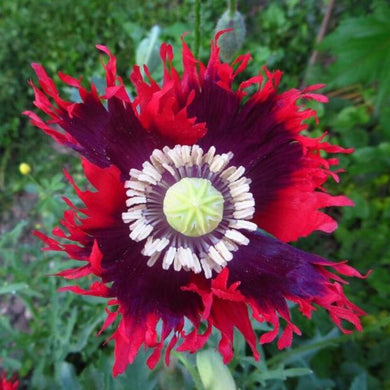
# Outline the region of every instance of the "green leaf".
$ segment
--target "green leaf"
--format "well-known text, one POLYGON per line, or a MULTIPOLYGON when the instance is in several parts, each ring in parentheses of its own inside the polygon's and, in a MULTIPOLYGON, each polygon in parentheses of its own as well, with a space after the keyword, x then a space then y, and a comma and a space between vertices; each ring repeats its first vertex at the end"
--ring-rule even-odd
POLYGON ((7 244, 16 244, 18 240, 21 235, 24 228, 27 224, 26 220, 22 220, 17 223, 17 224, 11 231, 7 232, 4 233, 0 239, 0 248, 4 248, 7 244))
POLYGON ((284 381, 288 378, 290 378, 308 375, 314 373, 311 369, 303 367, 296 368, 281 368, 274 370, 269 370, 257 373, 252 376, 252 379, 259 382, 264 385, 267 380, 280 380, 284 381))
POLYGON ((359 82, 366 84, 378 82, 378 92, 376 102, 376 107, 378 108, 383 105, 390 95, 390 6, 382 3, 382 7, 378 8, 371 15, 355 18, 350 18, 343 21, 337 29, 324 40, 320 47, 329 51, 337 58, 330 68, 330 72, 332 80, 328 86, 335 87, 349 85, 359 82))
POLYGON ((388 172, 390 165, 390 143, 382 143, 377 146, 368 146, 363 148, 357 149, 351 157, 354 161, 349 171, 353 174, 358 174, 369 173, 378 174, 382 172, 388 172))
POLYGON ((16 292, 17 291, 28 288, 29 287, 28 284, 24 283, 13 283, 8 285, 6 284, 2 287, 0 287, 0 295, 5 294, 12 293, 10 294, 15 294, 16 292))
POLYGON ((390 106, 386 106, 388 107, 385 107, 381 110, 379 118, 380 123, 383 130, 383 137, 386 141, 390 141, 390 106))
POLYGON ((77 390, 81 390, 80 384, 78 382, 74 367, 70 364, 66 362, 62 362, 59 367, 58 373, 57 375, 57 379, 61 386, 61 388, 65 390, 70 389, 77 390))
POLYGON ((367 390, 367 376, 366 372, 362 372, 362 373, 356 376, 353 381, 349 389, 350 390, 367 390))
POLYGON ((97 318, 93 319, 83 327, 83 329, 79 334, 77 343, 70 346, 70 351, 74 353, 82 351, 83 349, 86 345, 88 341, 88 340, 92 333, 96 328, 98 324, 102 324, 104 320, 105 316, 105 313, 101 314, 97 318))

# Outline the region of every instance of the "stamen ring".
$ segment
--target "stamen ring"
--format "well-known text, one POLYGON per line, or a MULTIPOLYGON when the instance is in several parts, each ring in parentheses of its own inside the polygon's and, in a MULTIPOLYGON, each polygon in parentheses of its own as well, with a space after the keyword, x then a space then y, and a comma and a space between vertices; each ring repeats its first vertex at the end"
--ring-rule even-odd
MULTIPOLYGON (((131 239, 138 242, 146 239, 142 254, 148 257, 147 266, 153 266, 161 257, 163 270, 172 267, 177 271, 184 270, 198 273, 203 271, 207 279, 212 276, 212 271, 220 272, 233 258, 233 252, 238 250, 240 245, 248 245, 249 240, 241 231, 255 231, 258 225, 249 221, 253 218, 255 201, 250 191, 250 180, 244 176, 245 167, 228 166, 234 153, 215 154, 217 150, 213 146, 205 153, 198 145, 188 146, 177 145, 173 148, 154 149, 149 161, 144 161, 142 170, 130 169, 130 178, 125 183, 128 211, 121 214, 123 221, 129 225, 131 239), (172 204, 175 197, 186 185, 189 192, 194 190, 190 186, 204 185, 203 191, 208 191, 213 203, 214 210, 208 209, 206 214, 190 220, 188 226, 173 217, 172 204), (212 215, 205 225, 204 217, 208 218, 212 215)), ((189 206, 188 201, 183 201, 183 205, 176 203, 173 209, 182 210, 189 206)), ((203 201, 202 196, 198 199, 194 193, 194 202, 203 201)))

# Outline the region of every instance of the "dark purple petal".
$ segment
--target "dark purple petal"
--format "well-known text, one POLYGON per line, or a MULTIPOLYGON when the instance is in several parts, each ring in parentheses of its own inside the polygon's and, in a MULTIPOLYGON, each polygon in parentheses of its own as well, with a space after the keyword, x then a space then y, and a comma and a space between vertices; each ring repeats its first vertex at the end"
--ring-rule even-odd
MULTIPOLYGON (((243 129, 249 129, 247 136, 238 146, 232 163, 238 165, 243 165, 246 170, 244 175, 252 180, 250 187, 256 203, 256 212, 257 214, 263 211, 271 201, 275 200, 278 191, 291 185, 292 179, 292 174, 301 167, 302 161, 302 149, 301 145, 293 141, 292 136, 284 129, 282 125, 276 123, 272 114, 266 116, 259 115, 258 119, 251 122, 249 118, 242 118, 243 129)), ((241 116, 245 115, 241 112, 241 116)))
POLYGON ((181 287, 188 284, 192 276, 192 272, 168 270, 163 270, 159 264, 152 267, 146 265, 148 258, 141 254, 144 243, 137 243, 129 238, 128 225, 123 224, 123 227, 115 230, 100 231, 94 233, 103 254, 102 266, 105 270, 103 276, 104 283, 113 282, 110 291, 111 295, 116 296, 127 314, 132 318, 144 318, 151 313, 157 313, 165 321, 174 326, 182 321, 184 316, 194 320, 201 307, 201 300, 196 294, 186 291, 182 291, 181 287))
POLYGON ((91 93, 85 96, 83 103, 75 105, 71 118, 65 111, 61 116, 61 127, 76 139, 80 145, 70 145, 96 165, 104 167, 114 164, 120 169, 123 176, 127 177, 130 168, 140 168, 143 162, 147 160, 154 148, 163 146, 157 134, 152 134, 145 131, 139 122, 130 104, 126 103, 115 97, 108 99, 108 105, 107 110, 98 97, 91 93))
POLYGON ((250 244, 246 246, 241 246, 228 266, 230 272, 231 282, 241 281, 240 290, 245 296, 253 298, 260 307, 264 308, 271 307, 282 309, 285 304, 285 299, 291 297, 306 299, 316 296, 320 296, 325 291, 323 285, 326 280, 316 267, 316 263, 325 261, 321 257, 305 252, 259 232, 246 234, 250 240, 250 244))
POLYGON ((225 90, 214 83, 205 82, 200 93, 189 108, 189 113, 197 117, 198 122, 206 121, 208 133, 197 143, 206 150, 211 146, 215 146, 218 153, 233 152, 234 156, 231 163, 237 166, 243 165, 246 169, 245 176, 252 180, 251 191, 256 202, 256 213, 263 211, 269 203, 275 199, 277 191, 290 185, 292 173, 301 166, 302 148, 294 139, 293 134, 286 129, 276 119, 273 110, 275 103, 273 99, 262 103, 249 102, 242 106, 240 100, 233 92, 225 90))
POLYGON ((207 126, 207 132, 205 136, 198 141, 199 145, 206 150, 211 146, 217 147, 217 152, 222 153, 230 151, 235 144, 240 142, 241 138, 241 134, 239 130, 239 122, 237 122, 237 115, 240 109, 240 99, 231 92, 224 89, 212 82, 204 81, 201 92, 197 94, 194 100, 188 108, 189 117, 195 116, 198 122, 205 122, 207 126))

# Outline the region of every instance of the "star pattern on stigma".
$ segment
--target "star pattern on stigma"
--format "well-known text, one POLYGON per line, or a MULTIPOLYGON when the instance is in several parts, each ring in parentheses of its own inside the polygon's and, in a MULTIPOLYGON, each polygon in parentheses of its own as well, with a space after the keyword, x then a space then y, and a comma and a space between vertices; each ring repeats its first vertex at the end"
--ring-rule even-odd
POLYGON ((315 92, 324 85, 277 92, 282 72, 265 69, 242 83, 234 82, 246 68, 250 54, 239 56, 231 65, 219 61, 218 33, 211 46, 210 58, 206 66, 196 59, 184 41, 182 48, 183 71, 180 75, 173 65, 173 51, 170 45, 162 44, 160 53, 164 68, 162 84, 158 84, 144 67, 145 78, 135 65, 130 77, 136 92, 135 98, 131 100, 116 70, 116 59, 104 45, 96 47, 109 57, 105 64, 106 84, 104 95, 99 95, 95 86, 85 89, 80 80, 59 72, 59 77, 66 85, 77 89, 82 101, 78 103, 65 100, 42 65, 32 64, 40 85, 30 82, 35 94, 34 105, 48 117, 44 118, 31 111, 24 112, 33 123, 56 141, 80 153, 84 172, 94 190, 81 190, 66 170, 65 175, 83 204, 80 208, 68 200, 61 227, 54 228, 52 236, 35 232, 46 244, 45 250, 64 251, 70 258, 80 262, 80 266, 59 272, 58 276, 71 280, 92 275, 95 279, 87 290, 73 284, 60 290, 108 298, 107 317, 100 332, 117 323, 112 339, 115 343, 113 375, 121 374, 133 362, 141 346, 152 350, 146 362, 151 369, 159 362, 163 351, 168 365, 171 350, 195 352, 204 346, 214 327, 220 334, 218 348, 226 364, 232 359, 234 328, 241 332, 252 351, 255 359, 259 358, 257 343, 269 343, 276 339, 278 348, 290 347, 294 333, 299 335, 300 331, 292 321, 287 302, 294 302, 308 319, 316 308, 325 309, 338 327, 347 334, 352 331, 344 327, 345 320, 361 331, 360 317, 365 313, 347 299, 343 291, 344 276, 365 277, 343 261, 336 263, 286 244, 319 230, 329 233, 336 229, 337 223, 321 209, 328 207, 354 205, 347 197, 328 195, 323 186, 329 177, 338 181, 337 159, 330 154, 353 152, 325 141, 323 137, 311 138, 302 133, 307 129, 306 120, 315 116, 315 111, 304 106, 307 100, 326 102, 328 98, 315 92), (272 329, 256 335, 251 320, 270 323, 272 329))

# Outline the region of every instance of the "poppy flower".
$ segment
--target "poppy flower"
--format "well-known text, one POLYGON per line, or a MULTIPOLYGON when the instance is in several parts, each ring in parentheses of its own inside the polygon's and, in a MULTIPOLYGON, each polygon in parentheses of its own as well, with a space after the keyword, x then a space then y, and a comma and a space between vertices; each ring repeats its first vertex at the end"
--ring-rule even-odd
POLYGON ((315 116, 315 110, 303 106, 308 99, 326 103, 327 98, 315 92, 322 84, 278 93, 282 72, 266 70, 245 81, 238 82, 238 75, 244 71, 250 58, 249 54, 239 56, 231 65, 220 61, 216 34, 207 66, 196 59, 184 41, 182 48, 183 71, 181 76, 173 65, 173 51, 170 45, 162 44, 160 53, 164 68, 161 85, 154 80, 144 66, 144 76, 136 65, 129 76, 137 93, 133 100, 127 92, 122 78, 117 75, 115 58, 105 46, 96 47, 109 57, 105 64, 106 84, 104 95, 100 96, 94 84, 86 90, 80 80, 59 72, 62 82, 78 90, 82 101, 77 103, 65 100, 40 64, 32 64, 40 84, 30 83, 35 93, 35 105, 49 117, 45 120, 30 111, 26 112, 32 123, 61 144, 81 154, 84 173, 95 190, 81 190, 68 172, 64 173, 84 205, 80 208, 65 198, 69 208, 64 214, 61 228, 55 228, 51 237, 39 232, 35 233, 46 243, 46 250, 64 251, 81 265, 57 274, 70 280, 92 275, 96 279, 86 290, 76 285, 61 288, 75 293, 109 298, 104 330, 116 321, 118 325, 111 338, 115 340, 114 376, 122 373, 134 359, 141 345, 152 350, 147 362, 151 369, 157 364, 164 348, 167 365, 171 350, 195 352, 205 344, 213 328, 220 332, 219 350, 226 364, 233 357, 233 332, 235 327, 242 333, 257 359, 259 355, 255 344, 271 342, 278 337, 278 348, 291 346, 293 333, 300 334, 300 330, 292 322, 286 301, 295 302, 304 316, 309 317, 318 306, 324 308, 338 327, 345 333, 351 332, 342 325, 345 320, 361 331, 359 317, 365 313, 347 299, 343 292, 341 275, 363 277, 344 262, 334 263, 316 255, 304 252, 286 243, 308 235, 315 230, 331 233, 337 226, 336 221, 320 209, 332 206, 349 206, 353 204, 347 197, 329 195, 322 187, 329 177, 338 181, 337 170, 331 170, 339 161, 323 154, 348 153, 352 151, 306 135, 307 119, 315 116), (272 330, 256 335, 250 317, 272 325, 272 330))
POLYGON ((13 378, 12 378, 9 380, 7 380, 5 372, 2 373, 0 380, 0 390, 17 390, 18 386, 18 382, 16 374, 13 378))

